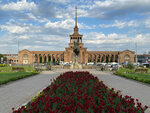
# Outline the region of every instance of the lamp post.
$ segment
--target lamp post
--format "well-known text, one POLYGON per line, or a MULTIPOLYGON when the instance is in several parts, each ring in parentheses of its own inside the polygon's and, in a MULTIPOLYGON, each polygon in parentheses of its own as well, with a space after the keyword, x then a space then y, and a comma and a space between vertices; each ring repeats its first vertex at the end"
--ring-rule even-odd
POLYGON ((119 51, 118 54, 118 65, 120 63, 119 60, 119 51))
POLYGON ((34 66, 35 58, 35 54, 33 52, 33 68, 34 66))
POLYGON ((137 57, 137 41, 135 45, 136 45, 136 66, 137 64, 137 60, 138 62, 137 57))

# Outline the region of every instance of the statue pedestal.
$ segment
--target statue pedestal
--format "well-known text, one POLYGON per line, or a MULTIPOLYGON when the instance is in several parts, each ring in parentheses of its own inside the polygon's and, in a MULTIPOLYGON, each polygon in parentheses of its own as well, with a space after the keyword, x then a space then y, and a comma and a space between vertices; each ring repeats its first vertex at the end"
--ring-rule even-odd
POLYGON ((73 62, 70 68, 73 69, 82 69, 82 65, 80 64, 80 60, 79 56, 74 55, 73 58, 73 62))

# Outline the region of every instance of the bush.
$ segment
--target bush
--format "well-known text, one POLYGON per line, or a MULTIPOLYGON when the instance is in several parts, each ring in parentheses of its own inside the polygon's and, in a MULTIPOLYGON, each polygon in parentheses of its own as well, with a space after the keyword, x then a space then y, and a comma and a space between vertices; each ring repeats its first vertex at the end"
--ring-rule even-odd
POLYGON ((6 64, 0 64, 0 67, 6 67, 6 64))
POLYGON ((128 63, 126 68, 130 69, 134 69, 134 65, 130 63, 128 63))

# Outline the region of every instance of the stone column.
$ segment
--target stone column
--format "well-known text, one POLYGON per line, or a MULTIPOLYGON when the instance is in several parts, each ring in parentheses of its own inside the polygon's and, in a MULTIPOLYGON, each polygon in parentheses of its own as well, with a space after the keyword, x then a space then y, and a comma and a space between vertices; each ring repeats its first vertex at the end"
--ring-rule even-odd
POLYGON ((40 55, 37 55, 37 62, 40 63, 40 55))
POLYGON ((61 61, 61 53, 59 56, 59 61, 61 61))
POLYGON ((42 63, 44 63, 45 56, 43 54, 42 57, 42 63))
POLYGON ((35 61, 33 62, 37 63, 38 57, 36 54, 34 57, 34 58, 35 61))
POLYGON ((56 63, 56 54, 54 54, 54 57, 56 63))
POLYGON ((46 61, 48 64, 49 55, 47 53, 46 57, 46 61))
POLYGON ((115 55, 113 53, 113 57, 111 58, 113 58, 113 62, 115 62, 115 55))
POLYGON ((102 59, 102 55, 100 55, 100 63, 102 59))
POLYGON ((106 61, 106 53, 104 56, 104 64, 106 61))
POLYGON ((91 55, 91 62, 93 62, 93 55, 91 55))
POLYGON ((53 55, 51 53, 51 62, 53 62, 53 55))
POLYGON ((96 55, 96 65, 97 63, 97 53, 96 55))
POLYGON ((111 62, 111 54, 109 54, 108 62, 111 62))

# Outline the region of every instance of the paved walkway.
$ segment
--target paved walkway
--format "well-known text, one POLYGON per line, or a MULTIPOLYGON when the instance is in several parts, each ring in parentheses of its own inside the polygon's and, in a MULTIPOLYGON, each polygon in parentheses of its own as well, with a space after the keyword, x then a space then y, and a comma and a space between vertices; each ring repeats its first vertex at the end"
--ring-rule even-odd
MULTIPOLYGON (((92 73, 99 78, 99 79, 103 81, 105 85, 109 86, 110 88, 114 88, 116 90, 120 90, 121 92, 121 94, 131 96, 135 99, 139 99, 139 103, 140 102, 144 105, 148 105, 150 107, 150 85, 145 84, 143 83, 137 82, 133 80, 128 79, 121 77, 115 76, 117 75, 112 75, 111 73, 97 72, 92 73)), ((146 111, 146 113, 150 113, 150 108, 146 111)))
POLYGON ((55 77, 59 74, 57 74, 54 72, 47 72, 49 73, 44 72, 46 73, 42 73, 38 75, 33 76, 14 82, 4 85, 0 86, 0 113, 11 113, 12 111, 12 107, 16 107, 20 106, 25 103, 29 101, 31 97, 31 96, 37 94, 37 92, 38 92, 50 84, 50 79, 56 78, 55 77))
MULTIPOLYGON (((66 70, 58 69, 60 70, 56 70, 48 72, 44 72, 38 75, 30 77, 14 82, 4 85, 0 86, 0 113, 10 113, 12 107, 17 107, 28 101, 29 101, 31 96, 36 94, 36 93, 44 88, 50 84, 50 79, 56 78, 61 73, 66 71, 70 71, 71 70, 66 70)), ((107 86, 114 88, 117 90, 121 90, 121 92, 123 95, 127 95, 126 94, 135 98, 135 99, 138 98, 145 106, 145 104, 149 106, 150 106, 150 85, 146 85, 138 82, 120 77, 119 77, 107 72, 103 72, 94 70, 87 70, 104 82, 107 86)), ((147 113, 150 113, 150 111, 148 112, 147 110, 147 113)), ((79 70, 75 70, 73 71, 77 71, 79 70)), ((86 71, 85 69, 84 71, 86 71)))

